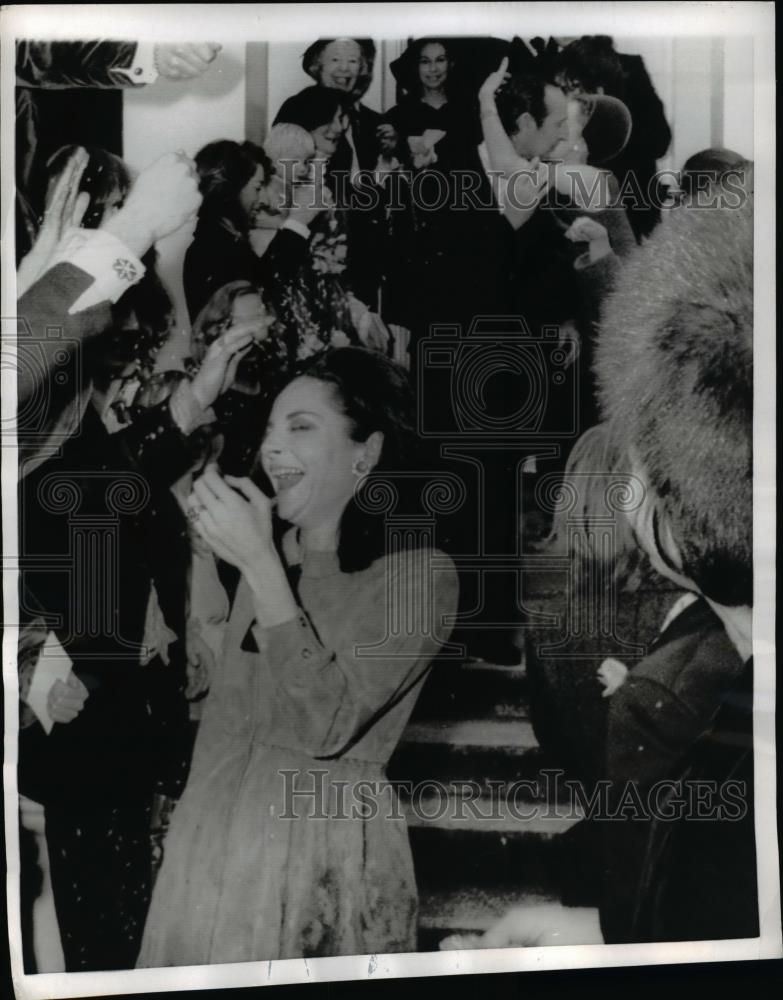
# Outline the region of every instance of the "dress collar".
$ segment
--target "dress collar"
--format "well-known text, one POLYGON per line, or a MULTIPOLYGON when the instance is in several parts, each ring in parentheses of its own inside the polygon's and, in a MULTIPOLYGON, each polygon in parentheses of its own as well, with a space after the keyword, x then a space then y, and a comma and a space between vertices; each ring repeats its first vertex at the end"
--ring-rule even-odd
POLYGON ((301 577, 320 578, 333 576, 341 573, 337 551, 305 551, 300 542, 298 529, 292 528, 285 536, 283 540, 283 551, 286 561, 290 567, 301 565, 301 577))

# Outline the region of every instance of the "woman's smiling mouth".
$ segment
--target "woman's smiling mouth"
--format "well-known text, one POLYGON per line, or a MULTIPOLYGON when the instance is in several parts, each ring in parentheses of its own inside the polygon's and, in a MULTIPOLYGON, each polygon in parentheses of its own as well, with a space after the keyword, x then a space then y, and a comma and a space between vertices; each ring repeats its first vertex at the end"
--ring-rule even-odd
POLYGON ((275 484, 277 494, 287 491, 298 483, 305 474, 302 470, 292 467, 277 467, 269 470, 269 476, 275 484))

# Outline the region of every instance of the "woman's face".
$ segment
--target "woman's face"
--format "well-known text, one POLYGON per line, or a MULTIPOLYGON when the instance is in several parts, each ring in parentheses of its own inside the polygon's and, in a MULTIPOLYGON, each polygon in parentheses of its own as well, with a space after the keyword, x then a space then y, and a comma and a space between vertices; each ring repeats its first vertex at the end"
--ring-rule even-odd
POLYGON ((443 87, 447 79, 449 66, 447 53, 443 45, 439 43, 429 43, 422 48, 419 59, 419 78, 425 90, 437 90, 443 87))
POLYGON ((258 341, 265 340, 275 319, 274 315, 267 310, 260 296, 254 292, 249 292, 238 297, 233 301, 231 316, 231 327, 246 325, 253 328, 254 338, 258 341))
POLYGON ((262 167, 258 164, 254 173, 239 193, 239 200, 240 206, 248 220, 252 219, 253 213, 257 202, 267 183, 264 171, 262 167))
POLYGON ((329 159, 335 152, 340 138, 347 128, 347 117, 338 111, 331 122, 318 127, 311 131, 316 151, 316 157, 323 159, 329 159))
POLYGON ((313 177, 313 165, 315 154, 314 154, 292 161, 291 172, 292 179, 294 183, 302 183, 311 181, 313 177))
POLYGON ((261 448, 262 465, 274 488, 278 499, 277 510, 281 517, 301 528, 310 529, 337 527, 341 516, 354 491, 357 480, 353 471, 354 463, 364 455, 364 445, 351 439, 349 421, 337 404, 332 387, 318 380, 303 375, 290 383, 275 400, 261 448))
POLYGON ((346 38, 333 41, 326 46, 321 54, 318 75, 319 83, 323 86, 351 93, 355 88, 361 70, 362 58, 360 46, 355 40, 346 38))

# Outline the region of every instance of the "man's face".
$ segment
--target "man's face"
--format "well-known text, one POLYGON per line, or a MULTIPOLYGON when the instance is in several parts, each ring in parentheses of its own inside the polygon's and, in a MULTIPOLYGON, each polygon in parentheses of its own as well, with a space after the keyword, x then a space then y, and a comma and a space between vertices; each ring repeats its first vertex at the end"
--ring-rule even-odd
POLYGON ((520 116, 520 129, 512 139, 516 151, 527 159, 538 157, 544 160, 548 159, 556 148, 568 135, 568 102, 562 90, 555 86, 547 84, 544 91, 545 118, 539 126, 528 116, 520 116))

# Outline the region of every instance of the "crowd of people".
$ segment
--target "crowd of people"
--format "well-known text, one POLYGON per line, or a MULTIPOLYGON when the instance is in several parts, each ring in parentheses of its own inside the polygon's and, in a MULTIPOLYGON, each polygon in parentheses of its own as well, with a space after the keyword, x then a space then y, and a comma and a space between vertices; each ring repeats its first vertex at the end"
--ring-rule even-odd
MULTIPOLYGON (((340 788, 381 781, 432 663, 446 644, 495 663, 519 662, 522 612, 513 582, 481 581, 478 612, 475 575, 462 569, 480 537, 511 558, 562 546, 563 528, 547 510, 535 541, 519 529, 523 459, 503 453, 491 431, 525 409, 513 431, 531 447, 524 468, 582 487, 598 470, 638 484, 636 499, 617 511, 626 547, 610 557, 640 563, 687 594, 644 659, 600 674, 610 700, 604 777, 644 789, 689 778, 742 781, 740 821, 615 823, 597 831, 598 892, 590 905, 513 910, 481 938, 444 942, 452 947, 751 937, 758 934, 753 816, 752 659, 752 164, 727 150, 707 150, 684 165, 677 191, 659 185, 655 165, 670 145, 670 127, 640 58, 617 53, 608 37, 571 40, 417 39, 392 64, 399 101, 382 115, 362 103, 375 71, 376 46, 370 38, 318 40, 301 62, 314 83, 282 103, 263 145, 226 139, 164 156, 133 177, 121 158, 102 148, 69 145, 36 165, 31 91, 46 86, 126 86, 158 75, 187 82, 220 57, 218 45, 138 46, 122 43, 19 43, 17 84, 28 124, 18 135, 18 423, 20 552, 19 791, 44 809, 48 864, 66 971, 80 971, 413 951, 417 948, 417 892, 405 820, 380 810, 340 816, 340 788), (507 360, 476 390, 489 420, 472 454, 494 472, 492 497, 474 497, 462 463, 442 445, 460 440, 460 417, 431 433, 421 413, 454 411, 454 388, 427 359, 434 326, 446 328, 479 359, 483 344, 509 343, 507 360), (196 219, 182 269, 191 343, 178 367, 159 364, 176 326, 171 296, 156 273, 156 242, 196 219), (438 476, 463 478, 467 500, 429 533, 389 531, 390 515, 420 518, 438 476), (281 774, 300 775, 303 802, 315 772, 324 775, 323 819, 290 808, 281 774), (543 403, 518 357, 534 347, 543 362, 543 403)), ((35 864, 22 850, 22 913, 39 893, 35 864)), ((588 497, 582 543, 566 549, 583 572, 592 559, 588 497)))

